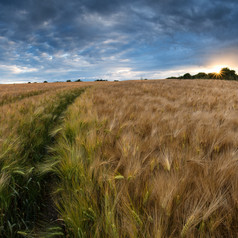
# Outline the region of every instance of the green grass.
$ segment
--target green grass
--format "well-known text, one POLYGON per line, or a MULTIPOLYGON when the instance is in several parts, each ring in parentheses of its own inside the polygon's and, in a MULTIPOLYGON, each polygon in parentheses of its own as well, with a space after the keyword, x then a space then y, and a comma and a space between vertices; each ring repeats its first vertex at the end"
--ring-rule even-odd
MULTIPOLYGON (((116 224, 116 220, 115 207, 118 195, 115 186, 116 181, 120 179, 118 176, 109 181, 105 181, 100 175, 107 172, 105 169, 101 170, 93 170, 95 159, 102 143, 101 139, 96 137, 96 133, 103 127, 103 122, 99 123, 95 117, 90 111, 90 107, 85 99, 90 95, 85 94, 70 106, 68 110, 58 136, 57 141, 53 150, 55 155, 54 160, 58 163, 53 168, 58 177, 58 183, 55 189, 55 202, 62 220, 64 221, 66 229, 66 234, 70 237, 119 237, 119 233, 116 224)), ((133 210, 132 214, 138 222, 140 220, 133 210)), ((109 175, 105 174, 105 178, 109 175)))
POLYGON ((0 181, 1 185, 0 196, 1 221, 0 234, 5 237, 13 237, 24 234, 24 232, 29 231, 33 229, 44 205, 44 197, 47 192, 47 179, 49 179, 49 174, 39 170, 40 165, 44 163, 44 159, 47 155, 47 147, 53 143, 54 139, 50 132, 60 121, 60 118, 67 107, 70 104, 82 93, 83 89, 77 89, 73 90, 67 90, 57 93, 52 97, 42 101, 40 105, 35 106, 34 104, 22 107, 20 116, 13 135, 3 142, 1 149, 0 161, 1 165, 1 177, 0 181))

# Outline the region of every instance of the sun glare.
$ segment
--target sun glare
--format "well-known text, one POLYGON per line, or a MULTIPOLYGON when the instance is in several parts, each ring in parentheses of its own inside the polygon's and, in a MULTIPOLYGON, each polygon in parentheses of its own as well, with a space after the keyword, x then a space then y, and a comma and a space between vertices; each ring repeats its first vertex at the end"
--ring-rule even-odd
POLYGON ((223 65, 216 65, 210 68, 212 69, 209 71, 217 74, 220 74, 221 69, 227 67, 223 65))

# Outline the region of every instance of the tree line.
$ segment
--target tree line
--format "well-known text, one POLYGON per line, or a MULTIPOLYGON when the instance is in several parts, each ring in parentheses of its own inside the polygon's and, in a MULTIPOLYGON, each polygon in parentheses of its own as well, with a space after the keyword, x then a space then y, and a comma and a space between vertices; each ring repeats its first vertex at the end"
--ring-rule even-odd
POLYGON ((183 76, 175 77, 170 77, 167 79, 216 79, 233 80, 238 80, 238 76, 235 71, 236 70, 232 70, 227 67, 226 68, 222 68, 219 73, 207 73, 201 72, 197 74, 193 75, 192 75, 189 73, 184 74, 183 76))

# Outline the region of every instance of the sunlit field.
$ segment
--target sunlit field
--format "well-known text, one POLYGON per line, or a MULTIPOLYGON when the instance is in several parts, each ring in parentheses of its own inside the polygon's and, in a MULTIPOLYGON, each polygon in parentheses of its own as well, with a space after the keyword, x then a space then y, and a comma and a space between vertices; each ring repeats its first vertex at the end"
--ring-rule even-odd
POLYGON ((41 83, 21 84, 6 84, 0 85, 0 105, 7 104, 32 96, 42 94, 48 91, 55 90, 63 88, 72 88, 77 87, 88 86, 93 83, 91 82, 81 82, 79 83, 75 82, 71 83, 71 82, 66 83, 62 83, 58 82, 60 83, 41 83))
POLYGON ((233 81, 211 80, 145 80, 139 81, 112 82, 5 85, 0 85, 0 237, 138 237, 144 238, 189 237, 237 237, 238 231, 238 83, 233 81))

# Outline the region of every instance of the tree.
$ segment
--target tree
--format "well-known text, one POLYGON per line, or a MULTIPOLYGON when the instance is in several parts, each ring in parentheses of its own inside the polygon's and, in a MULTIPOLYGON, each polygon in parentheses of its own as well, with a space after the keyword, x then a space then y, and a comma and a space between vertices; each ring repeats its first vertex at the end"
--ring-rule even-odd
POLYGON ((221 77, 227 80, 236 80, 238 79, 238 75, 237 77, 235 70, 230 70, 227 66, 226 68, 222 68, 220 72, 221 77))
POLYGON ((166 79, 177 79, 177 77, 173 76, 169 77, 166 79))
POLYGON ((236 70, 232 70, 227 67, 226 68, 222 68, 220 72, 218 73, 209 73, 207 74, 203 72, 197 73, 199 74, 192 75, 189 73, 184 74, 183 76, 175 77, 170 77, 167 79, 217 79, 234 80, 238 80, 238 76, 235 71, 236 70))
POLYGON ((187 73, 183 75, 183 79, 192 79, 192 77, 190 73, 187 73))
POLYGON ((109 80, 99 79, 94 80, 97 81, 107 81, 109 80))
POLYGON ((208 79, 209 77, 206 73, 202 72, 199 73, 193 76, 194 79, 208 79))
POLYGON ((214 73, 208 73, 208 78, 211 79, 216 79, 216 74, 214 73))

